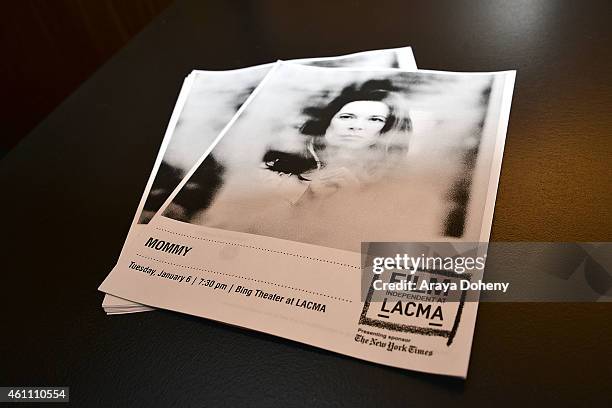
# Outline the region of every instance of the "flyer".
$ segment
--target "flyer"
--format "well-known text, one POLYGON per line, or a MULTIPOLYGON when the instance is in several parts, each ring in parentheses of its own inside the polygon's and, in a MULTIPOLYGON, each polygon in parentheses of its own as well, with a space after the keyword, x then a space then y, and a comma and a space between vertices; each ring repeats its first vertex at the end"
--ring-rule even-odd
MULTIPOLYGON (((273 64, 265 64, 257 66, 227 71, 193 71, 186 79, 182 88, 157 158, 126 239, 126 245, 136 233, 140 226, 148 222, 229 121, 238 109, 271 68, 273 64)), ((399 48, 368 51, 336 57, 328 57, 293 60, 298 63, 316 66, 333 67, 347 66, 358 67, 395 67, 410 70, 417 70, 411 47, 399 48)), ((104 310, 112 314, 152 310, 145 306, 112 296, 106 295, 103 302, 104 310)))
POLYGON ((116 266, 99 288, 104 292, 150 306, 182 312, 252 329, 381 364, 431 373, 466 377, 478 302, 461 299, 435 306, 436 300, 388 304, 364 295, 363 243, 396 242, 488 243, 515 76, 515 71, 489 73, 411 72, 400 69, 319 68, 278 61, 151 220, 125 248, 116 266))

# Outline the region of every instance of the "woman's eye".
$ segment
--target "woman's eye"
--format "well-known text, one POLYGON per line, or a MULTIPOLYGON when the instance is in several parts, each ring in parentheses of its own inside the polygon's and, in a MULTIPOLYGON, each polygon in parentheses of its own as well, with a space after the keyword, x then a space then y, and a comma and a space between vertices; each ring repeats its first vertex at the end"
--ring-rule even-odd
POLYGON ((386 121, 386 119, 378 117, 373 117, 369 119, 372 120, 370 121, 385 123, 386 121))
POLYGON ((342 114, 338 116, 341 119, 350 119, 354 117, 351 115, 346 114, 342 114))

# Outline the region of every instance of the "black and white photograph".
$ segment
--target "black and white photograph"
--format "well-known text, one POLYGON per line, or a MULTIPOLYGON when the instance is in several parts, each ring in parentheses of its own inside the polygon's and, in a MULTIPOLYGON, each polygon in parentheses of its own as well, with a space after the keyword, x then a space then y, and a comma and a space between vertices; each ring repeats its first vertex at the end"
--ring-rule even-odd
MULTIPOLYGON (((151 187, 146 190, 147 198, 143 205, 142 212, 137 216, 139 224, 146 224, 161 206, 186 174, 208 148, 236 112, 269 71, 274 64, 265 64, 257 66, 225 71, 193 71, 186 90, 187 96, 183 105, 179 107, 179 116, 175 127, 170 129, 165 146, 160 152, 163 156, 158 169, 154 169, 151 187)), ((417 70, 410 46, 402 48, 367 51, 343 56, 300 59, 292 62, 307 65, 326 67, 340 67, 401 68, 409 70, 417 70)))
POLYGON ((243 110, 217 144, 176 194, 162 216, 193 224, 358 252, 361 241, 456 240, 478 241, 482 215, 469 213, 475 164, 479 158, 481 139, 491 105, 499 106, 500 100, 491 103, 491 91, 495 81, 505 79, 496 74, 462 74, 427 72, 407 72, 391 69, 324 69, 281 62, 269 79, 243 110), (478 228, 469 228, 469 221, 478 228))

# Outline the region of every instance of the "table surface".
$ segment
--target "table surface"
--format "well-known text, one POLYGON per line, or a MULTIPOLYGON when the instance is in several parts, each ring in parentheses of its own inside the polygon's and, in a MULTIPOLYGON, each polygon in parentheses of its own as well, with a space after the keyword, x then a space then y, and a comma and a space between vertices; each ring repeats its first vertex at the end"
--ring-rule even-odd
POLYGON ((379 2, 193 1, 176 2, 92 77, 0 162, 0 180, 3 192, 3 260, 8 260, 1 276, 3 296, 0 385, 70 385, 72 402, 79 406, 258 405, 359 405, 404 406, 418 403, 512 405, 552 402, 562 406, 593 405, 610 400, 612 324, 610 304, 481 303, 474 339, 469 376, 467 381, 384 367, 267 335, 166 311, 107 317, 99 306, 103 295, 95 290, 115 263, 155 158, 183 78, 193 69, 232 69, 281 59, 335 55, 377 48, 412 46, 420 68, 456 71, 518 70, 492 234, 495 241, 612 241, 612 138, 610 1, 516 1, 379 2))

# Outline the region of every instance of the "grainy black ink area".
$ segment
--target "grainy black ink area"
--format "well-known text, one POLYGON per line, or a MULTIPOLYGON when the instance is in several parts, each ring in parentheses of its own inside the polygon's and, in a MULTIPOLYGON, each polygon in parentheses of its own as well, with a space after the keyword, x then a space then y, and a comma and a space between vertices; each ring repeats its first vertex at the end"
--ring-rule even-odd
POLYGON ((491 85, 482 91, 481 96, 480 103, 482 110, 482 118, 476 127, 473 134, 479 142, 476 145, 464 152, 462 159, 463 168, 462 173, 452 185, 447 197, 450 203, 450 208, 448 213, 444 222, 444 235, 452 237, 461 237, 464 232, 473 174, 478 156, 480 142, 484 128, 486 115, 491 92, 491 85))
POLYGON ((222 185, 223 176, 225 169, 223 165, 217 161, 213 155, 210 153, 202 163, 192 175, 173 200, 173 204, 179 205, 184 212, 177 213, 170 207, 164 213, 165 216, 183 221, 189 221, 195 213, 209 207, 216 194, 222 185))
MULTIPOLYGON (((163 160, 159 168, 144 206, 143 210, 153 214, 159 210, 173 191, 179 184, 184 176, 184 172, 180 169, 167 163, 163 160)), ((147 214, 141 214, 139 223, 144 224, 148 223, 153 215, 147 214)))

